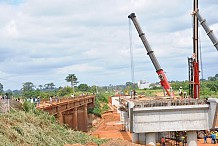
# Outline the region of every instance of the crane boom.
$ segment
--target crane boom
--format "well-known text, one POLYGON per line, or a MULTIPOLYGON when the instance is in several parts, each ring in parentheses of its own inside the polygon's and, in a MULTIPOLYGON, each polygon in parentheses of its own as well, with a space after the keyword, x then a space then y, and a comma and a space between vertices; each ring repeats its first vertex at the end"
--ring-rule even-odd
POLYGON ((136 18, 136 17, 135 13, 131 13, 128 17, 129 18, 133 21, 135 27, 143 43, 145 48, 147 51, 147 56, 148 54, 155 68, 157 73, 160 80, 160 82, 162 86, 165 90, 168 96, 173 97, 171 96, 175 96, 174 95, 172 91, 172 89, 162 68, 161 67, 148 42, 136 18))
POLYGON ((203 19, 199 13, 199 10, 195 11, 194 12, 194 13, 198 19, 200 23, 204 29, 210 39, 215 47, 216 47, 216 48, 218 52, 218 43, 217 39, 214 34, 213 32, 208 26, 205 19, 203 19))

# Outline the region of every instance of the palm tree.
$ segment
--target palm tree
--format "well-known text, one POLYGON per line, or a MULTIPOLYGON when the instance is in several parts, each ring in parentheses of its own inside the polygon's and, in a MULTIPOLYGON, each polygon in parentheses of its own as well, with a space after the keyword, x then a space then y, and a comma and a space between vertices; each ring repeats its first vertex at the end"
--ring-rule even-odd
POLYGON ((78 84, 79 82, 75 74, 68 74, 68 75, 65 80, 66 80, 66 81, 71 83, 71 87, 73 88, 73 94, 74 92, 74 85, 78 84))
POLYGON ((23 88, 21 89, 25 92, 26 91, 33 91, 35 86, 34 85, 32 82, 27 82, 23 83, 23 88))
POLYGON ((44 85, 45 89, 50 89, 50 90, 54 89, 55 86, 53 82, 49 83, 48 83, 44 85))
POLYGON ((43 89, 43 85, 38 85, 39 89, 42 90, 43 89))

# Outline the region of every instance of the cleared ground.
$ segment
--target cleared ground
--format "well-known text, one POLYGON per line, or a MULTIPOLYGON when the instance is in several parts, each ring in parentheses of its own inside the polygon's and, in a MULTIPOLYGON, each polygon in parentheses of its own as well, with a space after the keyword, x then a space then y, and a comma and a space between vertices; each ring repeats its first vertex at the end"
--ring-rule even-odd
MULTIPOLYGON (((132 146, 136 145, 131 143, 132 139, 131 140, 131 135, 129 132, 123 131, 123 126, 119 121, 120 117, 118 113, 114 112, 109 112, 111 113, 107 113, 103 114, 102 118, 98 123, 95 128, 90 134, 97 137, 102 138, 110 138, 115 140, 119 139, 124 140, 126 141, 114 141, 115 144, 115 142, 117 143, 116 146, 132 146)), ((211 144, 211 139, 208 138, 208 144, 204 144, 203 139, 198 139, 198 146, 218 146, 218 144, 211 144)), ((173 141, 168 141, 167 145, 165 146, 173 146, 175 145, 173 141)), ((111 144, 112 145, 113 145, 113 141, 110 141, 108 146, 111 144)), ((183 145, 181 144, 180 144, 181 146, 183 145)))

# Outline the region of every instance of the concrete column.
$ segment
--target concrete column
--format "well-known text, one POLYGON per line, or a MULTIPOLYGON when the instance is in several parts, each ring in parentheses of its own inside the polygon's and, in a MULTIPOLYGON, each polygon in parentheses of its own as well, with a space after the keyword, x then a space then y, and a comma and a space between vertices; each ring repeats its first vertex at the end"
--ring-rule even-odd
POLYGON ((149 144, 153 146, 156 146, 156 137, 155 133, 147 133, 145 134, 146 138, 146 145, 150 145, 149 144))
POLYGON ((139 144, 141 144, 145 145, 146 144, 145 133, 139 133, 139 144))
POLYGON ((83 109, 82 111, 81 107, 77 109, 77 130, 82 131, 83 131, 84 122, 83 109))
POLYGON ((63 117, 62 112, 58 112, 57 115, 57 119, 60 124, 63 124, 63 117))
POLYGON ((78 117, 77 122, 78 120, 77 125, 78 123, 78 130, 80 131, 84 131, 85 133, 88 129, 88 118, 87 109, 87 105, 85 105, 81 107, 78 109, 78 117))
POLYGON ((139 144, 139 134, 137 133, 132 133, 132 142, 138 144, 139 144))
POLYGON ((85 104, 84 107, 84 130, 82 131, 87 132, 88 130, 88 115, 87 108, 87 104, 85 104))
POLYGON ((78 130, 78 113, 77 108, 75 108, 73 114, 73 122, 72 120, 73 124, 73 128, 74 130, 78 130))
POLYGON ((128 120, 128 113, 126 111, 122 111, 123 115, 123 122, 124 126, 125 130, 124 128, 125 131, 129 131, 129 127, 128 123, 129 125, 128 120))
POLYGON ((72 114, 64 114, 63 117, 63 123, 67 125, 69 125, 67 126, 73 129, 73 123, 72 122, 73 118, 72 114))
POLYGON ((134 102, 130 101, 128 103, 129 108, 128 106, 128 115, 127 113, 128 117, 128 121, 129 125, 128 126, 128 130, 132 131, 130 129, 132 128, 130 127, 131 125, 130 113, 130 109, 134 107, 134 102))
POLYGON ((197 146, 198 145, 197 142, 197 132, 195 131, 187 131, 187 146, 197 146))

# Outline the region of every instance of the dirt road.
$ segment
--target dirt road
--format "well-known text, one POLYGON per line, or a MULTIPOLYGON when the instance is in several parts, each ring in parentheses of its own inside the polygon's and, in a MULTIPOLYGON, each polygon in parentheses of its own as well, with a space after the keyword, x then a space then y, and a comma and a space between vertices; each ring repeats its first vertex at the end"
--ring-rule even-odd
MULTIPOLYGON (((101 138, 106 138, 117 139, 126 140, 125 142, 124 140, 122 146, 127 145, 127 142, 129 146, 134 145, 129 143, 132 141, 130 132, 122 131, 123 127, 121 126, 123 126, 120 121, 120 115, 117 113, 111 112, 103 115, 101 120, 98 123, 93 131, 93 132, 89 133, 92 135, 101 138)), ((204 144, 203 139, 198 139, 198 146, 218 146, 218 144, 212 144, 210 143, 210 139, 208 139, 209 144, 204 144)), ((173 146, 171 142, 166 145, 167 146, 173 146)))
POLYGON ((100 138, 106 138, 119 139, 131 141, 131 134, 128 132, 123 131, 123 126, 120 121, 120 115, 118 113, 114 113, 110 112, 103 115, 101 121, 96 125, 96 129, 92 132, 91 131, 91 135, 93 135, 100 138))

